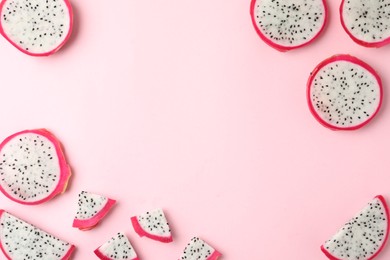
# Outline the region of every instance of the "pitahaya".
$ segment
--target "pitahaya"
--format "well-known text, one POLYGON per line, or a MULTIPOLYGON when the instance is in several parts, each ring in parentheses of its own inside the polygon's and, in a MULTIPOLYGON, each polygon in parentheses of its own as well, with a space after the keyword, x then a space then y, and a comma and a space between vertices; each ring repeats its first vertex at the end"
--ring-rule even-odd
POLYGON ((258 34, 265 43, 274 48, 280 51, 286 51, 304 46, 310 43, 320 35, 324 28, 327 20, 327 8, 325 0, 252 0, 250 14, 251 12, 252 22, 258 34))
POLYGON ((94 253, 101 259, 106 260, 117 259, 138 260, 137 255, 130 242, 126 235, 123 233, 118 233, 117 235, 113 237, 108 241, 104 244, 95 250, 94 253))
POLYGON ((39 259, 48 259, 53 260, 58 259, 65 260, 69 259, 74 249, 74 246, 26 222, 14 216, 7 212, 0 210, 0 247, 7 259, 14 260, 30 259, 34 260, 39 259))
POLYGON ((139 236, 144 236, 149 238, 155 240, 166 243, 172 242, 173 240, 170 228, 164 213, 162 209, 155 209, 157 210, 150 211, 140 215, 132 217, 131 219, 134 229, 139 236))
POLYGON ((36 56, 47 56, 52 54, 59 50, 66 42, 70 37, 73 24, 73 14, 70 2, 67 0, 3 0, 0 4, 0 12, 1 16, 0 23, 0 33, 13 45, 21 51, 29 55, 36 56))
POLYGON ((220 253, 201 239, 197 237, 195 237, 191 239, 191 240, 184 250, 183 254, 182 255, 179 260, 217 260, 220 256, 221 258, 221 253, 220 253))
POLYGON ((377 113, 381 106, 383 93, 381 80, 377 73, 369 65, 358 59, 349 55, 336 55, 321 62, 313 71, 308 81, 307 90, 307 96, 309 107, 313 115, 320 123, 329 128, 335 130, 352 130, 360 128, 369 122, 377 113))
POLYGON ((82 191, 78 196, 78 209, 75 218, 73 222, 73 227, 79 228, 81 230, 89 230, 96 226, 105 216, 110 210, 116 202, 116 201, 107 197, 101 195, 90 193, 91 192, 82 191))
POLYGON ((350 220, 331 238, 320 248, 330 260, 367 260, 372 259, 378 255, 384 246, 388 237, 389 225, 389 218, 387 205, 384 198, 381 196, 377 196, 364 208, 350 220))
POLYGON ((346 0, 348 1, 343 0, 340 7, 340 15, 342 26, 350 37, 357 43, 366 47, 381 47, 390 43, 390 0, 346 0))
POLYGON ((26 130, 12 135, 5 139, 0 145, 0 189, 8 198, 19 203, 30 205, 39 204, 47 201, 66 190, 67 184, 71 174, 70 168, 66 161, 60 143, 53 134, 44 129, 38 129, 36 130, 26 130))

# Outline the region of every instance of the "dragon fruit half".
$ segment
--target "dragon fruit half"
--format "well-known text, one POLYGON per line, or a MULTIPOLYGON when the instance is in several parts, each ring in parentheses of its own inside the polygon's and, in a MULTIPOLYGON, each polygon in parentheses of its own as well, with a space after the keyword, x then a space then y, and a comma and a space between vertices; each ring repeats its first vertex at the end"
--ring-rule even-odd
POLYGON ((0 189, 8 198, 19 203, 30 205, 39 204, 48 201, 58 194, 64 192, 71 174, 70 168, 67 163, 60 143, 53 134, 44 129, 38 129, 36 130, 26 130, 12 135, 5 139, 0 145, 0 189))
POLYGON ((82 191, 78 196, 78 209, 75 218, 73 222, 73 227, 78 228, 81 230, 89 230, 96 226, 106 215, 109 212, 116 202, 116 201, 107 197, 97 194, 89 193, 91 192, 82 191))
POLYGON ((138 260, 137 255, 126 235, 123 233, 119 233, 113 237, 108 241, 104 244, 95 250, 94 253, 101 259, 106 260, 117 259, 138 260))
POLYGON ((340 7, 340 18, 343 27, 349 36, 357 43, 366 47, 381 47, 390 43, 390 0, 384 0, 380 1, 376 0, 343 0, 340 7))
POLYGON ((59 50, 66 42, 70 37, 73 24, 73 14, 71 6, 68 0, 3 0, 0 4, 0 12, 1 16, 0 23, 0 33, 13 45, 21 51, 29 55, 36 56, 47 56, 52 54, 59 50))
POLYGON ((0 247, 6 257, 11 260, 34 259, 47 259, 54 260, 58 259, 65 260, 69 259, 74 249, 74 246, 53 236, 30 224, 14 216, 7 212, 0 210, 0 247))
POLYGON ((331 238, 320 248, 330 260, 367 260, 372 259, 378 255, 384 246, 388 237, 389 225, 389 218, 387 205, 385 199, 381 196, 377 196, 364 208, 349 221, 331 238))
POLYGON ((161 242, 168 243, 173 241, 170 228, 166 218, 162 209, 155 209, 157 210, 150 211, 138 216, 131 217, 132 224, 136 233, 140 235, 141 237, 144 236, 161 242))
POLYGON ((375 70, 361 60, 349 55, 336 55, 320 63, 313 71, 308 81, 307 92, 307 96, 309 107, 313 115, 320 123, 329 128, 335 130, 352 130, 360 128, 369 122, 377 113, 381 106, 383 93, 381 80, 375 70))
POLYGON ((195 237, 191 239, 191 240, 184 250, 183 254, 182 255, 179 260, 217 260, 221 255, 221 253, 220 253, 201 239, 197 237, 195 237))
POLYGON ((310 43, 320 35, 324 28, 327 20, 327 9, 325 0, 252 0, 250 14, 251 12, 252 22, 258 34, 265 43, 274 48, 280 51, 286 51, 304 46, 310 43))

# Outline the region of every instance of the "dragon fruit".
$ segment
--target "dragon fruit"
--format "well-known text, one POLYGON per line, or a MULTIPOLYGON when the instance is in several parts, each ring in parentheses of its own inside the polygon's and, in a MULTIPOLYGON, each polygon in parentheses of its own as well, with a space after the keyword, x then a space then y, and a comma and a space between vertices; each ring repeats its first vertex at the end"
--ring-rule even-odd
POLYGON ((390 43, 390 0, 375 1, 371 0, 349 0, 347 1, 343 0, 340 7, 340 15, 342 26, 350 37, 357 43, 366 47, 381 47, 390 43))
POLYGON ((64 192, 71 174, 70 168, 67 163, 60 143, 53 134, 44 129, 39 129, 35 130, 26 130, 12 135, 5 139, 0 145, 0 189, 4 195, 12 200, 22 204, 31 205, 39 204, 48 201, 58 194, 64 192))
POLYGON ((310 43, 320 35, 324 28, 327 20, 327 8, 325 0, 252 0, 250 14, 251 12, 252 22, 256 31, 262 40, 270 46, 280 51, 286 51, 304 46, 310 43))
POLYGON ((119 259, 138 260, 137 255, 130 242, 126 235, 123 233, 118 233, 117 235, 113 237, 108 241, 104 244, 95 250, 94 252, 99 258, 104 260, 119 259))
POLYGON ((105 216, 110 210, 116 202, 116 201, 107 197, 100 195, 91 193, 83 191, 79 194, 78 205, 78 209, 75 218, 73 222, 73 227, 79 228, 81 230, 89 230, 96 226, 105 216))
POLYGON ((374 118, 381 106, 383 93, 381 80, 377 73, 369 65, 358 59, 349 55, 336 55, 320 63, 313 71, 308 81, 307 96, 309 107, 313 115, 320 123, 329 128, 335 130, 352 130, 357 129, 365 125, 374 118))
POLYGON ((180 260, 217 260, 220 256, 221 258, 221 253, 220 253, 201 239, 197 237, 195 237, 191 239, 191 240, 184 250, 183 254, 180 258, 180 260))
POLYGON ((138 216, 131 217, 132 224, 134 229, 139 236, 144 236, 157 241, 168 243, 173 241, 170 228, 164 213, 162 209, 155 209, 157 210, 150 211, 138 216))
POLYGON ((44 231, 18 218, 3 210, 0 210, 0 247, 6 257, 11 260, 32 259, 48 259, 53 260, 58 259, 65 260, 69 259, 74 249, 74 246, 44 231))
POLYGON ((387 204, 382 196, 377 196, 366 206, 342 227, 334 236, 324 243, 321 249, 329 259, 336 260, 365 260, 372 259, 378 255, 384 246, 388 237, 389 225, 388 223, 389 219, 387 204))
POLYGON ((48 56, 59 50, 66 42, 70 37, 73 24, 73 14, 71 6, 68 0, 3 0, 0 5, 0 11, 1 15, 0 24, 0 33, 13 45, 22 52, 32 56, 48 56))

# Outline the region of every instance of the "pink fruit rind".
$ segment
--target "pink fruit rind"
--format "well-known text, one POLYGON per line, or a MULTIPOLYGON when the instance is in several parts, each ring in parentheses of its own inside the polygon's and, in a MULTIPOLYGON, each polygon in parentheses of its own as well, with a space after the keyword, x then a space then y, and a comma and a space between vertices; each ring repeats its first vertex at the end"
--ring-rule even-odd
POLYGON ((154 240, 159 241, 165 243, 169 243, 173 241, 172 235, 168 236, 169 237, 158 236, 148 233, 141 227, 136 216, 130 218, 134 229, 137 234, 142 237, 144 236, 154 240))
POLYGON ((210 260, 217 260, 220 256, 221 258, 222 254, 216 250, 210 255, 211 256, 207 259, 210 260))
MULTIPOLYGON (((112 259, 104 255, 99 249, 99 248, 95 250, 94 251, 95 255, 102 260, 112 260, 112 259)), ((137 257, 133 259, 128 259, 131 260, 139 260, 139 258, 137 257)))
MULTIPOLYGON (((71 245, 68 251, 64 256, 62 259, 62 260, 66 260, 70 259, 70 257, 75 249, 75 246, 73 245, 71 245)), ((12 259, 7 253, 4 248, 1 239, 0 242, 0 248, 4 255, 8 260, 12 260, 12 259)), ((5 211, 0 209, 0 220, 2 216, 2 215, 5 211)))
MULTIPOLYGON (((48 52, 44 53, 34 53, 27 51, 19 46, 14 42, 10 39, 4 31, 1 21, 0 22, 0 34, 9 42, 20 51, 28 55, 33 56, 39 57, 40 56, 49 56, 55 53, 68 41, 71 36, 71 35, 73 28, 73 10, 69 0, 61 0, 64 1, 66 5, 69 12, 70 23, 69 26, 69 30, 66 36, 62 42, 54 49, 48 52)), ((0 13, 2 13, 3 8, 7 0, 4 0, 0 2, 0 13)))
POLYGON ((376 115, 379 111, 381 107, 383 99, 383 91, 382 82, 379 76, 375 70, 371 66, 359 59, 353 56, 346 54, 338 54, 326 59, 316 66, 316 67, 312 72, 308 80, 307 87, 307 91, 306 93, 307 97, 307 101, 309 106, 310 111, 317 121, 326 127, 332 130, 355 130, 360 128, 364 126, 370 122, 376 115), (310 93, 312 82, 319 71, 325 66, 331 63, 338 61, 347 61, 358 65, 362 67, 368 71, 374 76, 377 81, 379 86, 380 98, 378 106, 376 110, 372 115, 372 116, 365 121, 358 125, 349 127, 337 127, 326 122, 319 116, 312 103, 310 93))
POLYGON ((377 48, 382 47, 388 44, 390 44, 390 37, 378 42, 366 42, 359 39, 354 36, 349 30, 346 25, 344 21, 343 15, 343 11, 345 2, 345 0, 342 0, 339 10, 340 15, 340 19, 342 26, 351 39, 358 44, 363 46, 366 47, 373 48, 377 48))
POLYGON ((102 210, 97 213, 96 215, 89 219, 83 220, 78 219, 74 219, 72 227, 78 228, 82 230, 87 230, 97 225, 99 221, 103 219, 105 216, 110 210, 114 205, 116 202, 116 200, 110 199, 109 198, 107 202, 105 205, 102 210))
POLYGON ((61 175, 58 183, 56 187, 51 194, 50 194, 45 198, 38 201, 30 202, 21 201, 16 199, 11 196, 0 186, 0 191, 7 197, 12 200, 21 204, 28 205, 35 205, 43 203, 50 200, 57 195, 63 193, 66 189, 69 179, 71 176, 71 171, 69 166, 66 161, 64 154, 61 147, 61 143, 58 140, 52 133, 45 129, 37 129, 33 130, 25 130, 14 134, 6 138, 0 145, 0 152, 6 144, 11 140, 17 136, 22 134, 31 133, 41 135, 45 137, 52 142, 55 148, 58 157, 60 168, 61 175))
MULTIPOLYGON (((386 201, 382 195, 379 195, 375 197, 375 198, 379 199, 383 206, 385 210, 386 218, 388 220, 386 233, 382 244, 375 254, 366 260, 371 260, 375 258, 383 249, 387 241, 389 233, 389 212, 388 207, 386 201)), ((343 260, 338 258, 337 258, 327 251, 326 249, 322 244, 321 249, 321 251, 331 260, 343 260)))
POLYGON ((281 52, 284 52, 302 47, 303 47, 311 43, 318 38, 325 28, 328 18, 328 8, 326 2, 326 0, 322 0, 324 8, 324 21, 321 28, 315 36, 309 41, 299 45, 295 46, 285 46, 277 44, 273 42, 263 34, 259 28, 258 29, 257 23, 255 17, 255 12, 256 0, 252 0, 251 3, 250 8, 250 12, 252 23, 257 33, 263 41, 271 47, 281 52))

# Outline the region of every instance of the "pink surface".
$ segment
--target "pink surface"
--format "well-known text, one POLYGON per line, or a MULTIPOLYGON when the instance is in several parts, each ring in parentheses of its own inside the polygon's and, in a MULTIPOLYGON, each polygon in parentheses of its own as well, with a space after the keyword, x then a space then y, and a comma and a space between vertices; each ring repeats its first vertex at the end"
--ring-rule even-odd
MULTIPOLYGON (((200 236, 224 255, 222 260, 253 259, 326 259, 319 246, 348 219, 375 195, 382 194, 390 200, 389 150, 390 112, 387 103, 389 96, 387 89, 390 78, 389 46, 378 49, 368 49, 354 43, 344 31, 339 21, 338 12, 340 1, 329 1, 330 20, 324 34, 309 46, 285 54, 268 47, 257 35, 251 23, 249 12, 250 1, 235 0, 195 1, 172 0, 142 1, 117 0, 109 6, 107 1, 84 0, 72 2, 75 13, 75 25, 73 37, 61 51, 49 58, 34 58, 22 54, 4 39, 0 39, 1 89, 0 115, 2 119, 0 133, 1 139, 22 129, 46 127, 62 141, 74 174, 67 192, 45 204, 36 206, 19 205, 0 195, 1 207, 76 245, 74 260, 94 259, 93 250, 119 231, 125 230, 141 259, 177 259, 188 242, 194 235, 200 236), (377 70, 383 81, 384 101, 381 111, 370 124, 354 132, 336 132, 325 128, 314 119, 307 106, 305 91, 309 74, 320 61, 336 53, 349 53, 365 61, 377 70), (83 232, 71 227, 77 204, 77 194, 82 190, 106 194, 119 202, 101 224, 91 231, 83 232), (130 216, 157 206, 164 208, 173 230, 174 243, 166 244, 138 237, 131 227, 130 216)), ((389 244, 377 259, 390 259, 389 244)))

